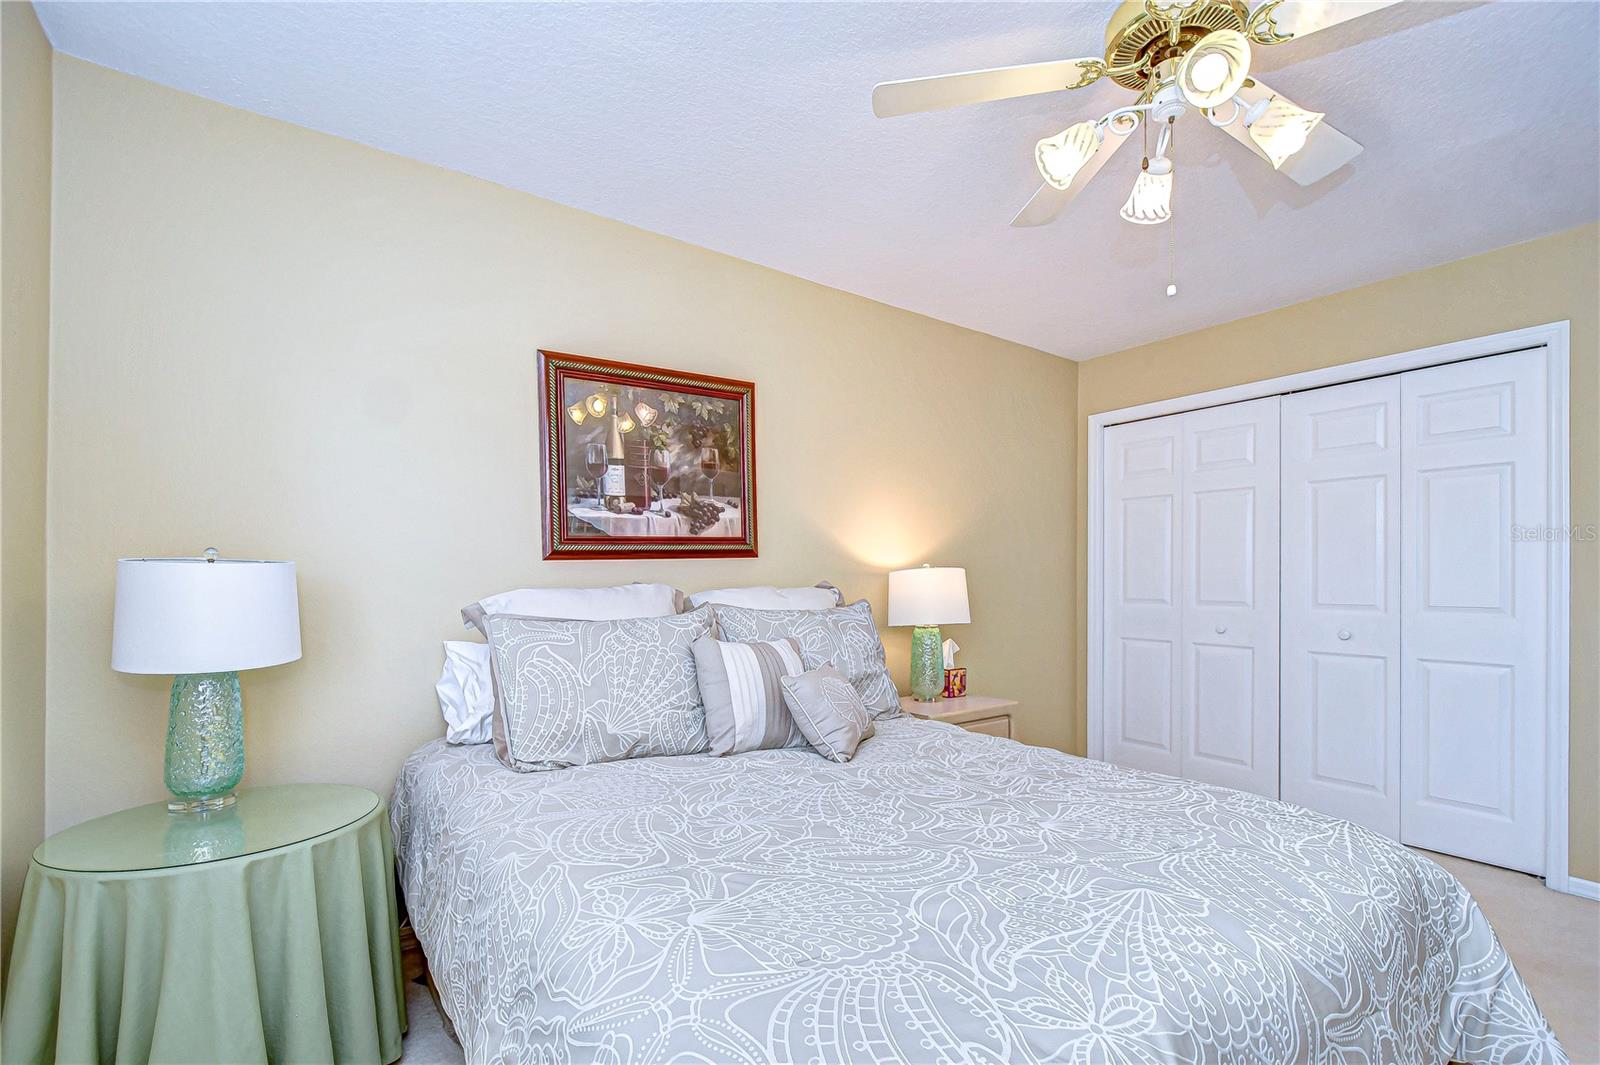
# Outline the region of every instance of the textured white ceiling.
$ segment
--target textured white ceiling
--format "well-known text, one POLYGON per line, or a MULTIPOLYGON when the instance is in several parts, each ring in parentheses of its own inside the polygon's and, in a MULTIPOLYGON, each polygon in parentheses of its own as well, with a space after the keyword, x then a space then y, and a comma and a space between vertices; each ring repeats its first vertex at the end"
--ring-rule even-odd
POLYGON ((1354 163, 1313 188, 1299 188, 1192 114, 1178 124, 1175 202, 1179 297, 1165 298, 1168 227, 1132 227, 1116 216, 1140 164, 1137 150, 1122 151, 1054 225, 1015 231, 1006 222, 1039 184, 1031 159, 1034 140, 1131 98, 1113 85, 894 119, 873 119, 868 96, 875 81, 1097 53, 1113 4, 547 4, 37 3, 53 45, 68 54, 270 116, 444 166, 925 314, 1080 360, 1575 226, 1600 217, 1599 8, 1594 2, 1449 4, 1415 0, 1279 48, 1257 50, 1256 69, 1273 88, 1316 110, 1367 148, 1354 163))

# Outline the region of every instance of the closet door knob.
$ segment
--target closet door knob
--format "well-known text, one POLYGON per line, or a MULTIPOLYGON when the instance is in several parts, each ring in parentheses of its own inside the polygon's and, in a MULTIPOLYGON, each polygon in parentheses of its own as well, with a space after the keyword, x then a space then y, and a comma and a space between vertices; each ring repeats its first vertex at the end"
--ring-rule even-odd
POLYGON ((1215 627, 1215 631, 1217 635, 1221 635, 1225 634, 1227 630, 1225 625, 1219 625, 1215 627))
POLYGON ((1337 634, 1339 640, 1344 641, 1349 641, 1352 637, 1352 633, 1347 629, 1340 629, 1337 634))

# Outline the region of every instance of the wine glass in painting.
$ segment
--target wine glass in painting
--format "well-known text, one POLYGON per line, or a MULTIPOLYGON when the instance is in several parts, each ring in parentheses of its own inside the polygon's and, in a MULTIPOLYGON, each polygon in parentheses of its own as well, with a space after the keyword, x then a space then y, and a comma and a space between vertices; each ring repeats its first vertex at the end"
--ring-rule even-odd
POLYGON ((603 510, 602 483, 607 467, 607 456, 606 449, 603 444, 597 442, 586 444, 584 453, 585 461, 585 470, 594 482, 596 496, 595 505, 603 510))
POLYGON ((664 499, 664 489, 671 476, 670 456, 667 449, 658 447, 648 449, 646 471, 650 483, 654 490, 655 502, 654 511, 665 514, 664 499))
POLYGON ((719 457, 716 447, 704 447, 699 449, 698 458, 701 472, 706 479, 707 487, 706 496, 715 497, 715 480, 719 472, 719 457))

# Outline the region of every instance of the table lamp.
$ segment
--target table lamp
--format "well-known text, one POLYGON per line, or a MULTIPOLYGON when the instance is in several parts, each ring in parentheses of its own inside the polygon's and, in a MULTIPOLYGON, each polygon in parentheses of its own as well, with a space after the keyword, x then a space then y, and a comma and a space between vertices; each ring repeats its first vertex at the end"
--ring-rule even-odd
POLYGON ((889 574, 888 625, 893 626, 914 626, 911 653, 910 688, 914 700, 926 702, 938 699, 943 687, 943 655, 940 625, 970 623, 970 617, 965 569, 957 567, 935 567, 925 564, 917 568, 894 571, 889 574))
POLYGON ((167 808, 174 813, 217 810, 231 805, 245 765, 239 671, 287 663, 301 657, 296 579, 294 562, 222 559, 213 547, 197 558, 136 558, 117 561, 112 667, 127 674, 173 674, 164 765, 165 783, 172 795, 167 808))

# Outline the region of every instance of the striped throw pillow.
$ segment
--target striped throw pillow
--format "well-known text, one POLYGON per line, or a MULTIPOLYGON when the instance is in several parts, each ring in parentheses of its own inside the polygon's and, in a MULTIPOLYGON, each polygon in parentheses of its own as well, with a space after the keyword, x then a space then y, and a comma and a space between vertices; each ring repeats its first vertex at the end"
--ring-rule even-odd
POLYGON ((786 707, 780 685, 781 678, 805 672, 799 646, 790 639, 745 643, 720 641, 708 635, 695 640, 693 648, 710 752, 718 756, 765 749, 807 746, 807 742, 786 707))

